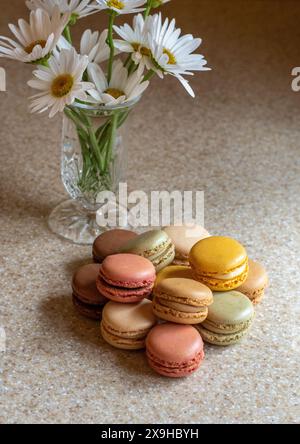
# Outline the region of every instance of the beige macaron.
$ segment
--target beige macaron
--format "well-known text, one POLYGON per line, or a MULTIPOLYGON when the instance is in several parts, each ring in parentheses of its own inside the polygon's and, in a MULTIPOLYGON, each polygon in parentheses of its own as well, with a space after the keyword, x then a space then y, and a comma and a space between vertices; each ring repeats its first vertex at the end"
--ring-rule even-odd
POLYGON ((163 228, 171 240, 175 247, 175 258, 173 261, 173 265, 182 265, 189 266, 189 255, 190 251, 195 244, 199 241, 210 236, 209 232, 201 226, 197 225, 184 225, 180 226, 168 226, 163 228))
POLYGON ((249 259, 249 272, 246 281, 239 287, 236 290, 246 295, 251 301, 255 305, 259 303, 262 299, 264 295, 265 289, 267 288, 269 281, 267 273, 264 267, 259 263, 249 259))
POLYGON ((145 299, 138 303, 126 304, 111 301, 107 303, 102 313, 101 332, 104 340, 114 347, 129 350, 135 350, 145 348, 145 340, 147 335, 151 329, 157 322, 152 309, 152 302, 146 299, 145 299))
POLYGON ((211 290, 203 284, 192 279, 180 278, 168 278, 159 282, 157 286, 154 289, 153 310, 155 315, 161 319, 181 324, 197 324, 202 322, 206 319, 208 312, 208 306, 213 303, 213 295, 211 290))

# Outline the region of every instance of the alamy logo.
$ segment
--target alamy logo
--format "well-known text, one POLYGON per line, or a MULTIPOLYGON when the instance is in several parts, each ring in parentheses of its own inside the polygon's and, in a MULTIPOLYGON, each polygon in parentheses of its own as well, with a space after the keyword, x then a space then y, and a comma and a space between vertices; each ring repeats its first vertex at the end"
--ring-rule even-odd
POLYGON ((4 92, 5 90, 6 92, 6 73, 4 68, 0 67, 0 91, 4 92))
POLYGON ((120 183, 118 192, 106 191, 100 192, 97 198, 100 208, 97 213, 97 222, 100 226, 113 227, 131 226, 133 228, 166 226, 171 224, 178 225, 188 224, 195 225, 204 225, 204 191, 181 191, 177 190, 170 192, 165 190, 161 191, 153 191, 148 194, 141 190, 136 190, 128 193, 128 188, 126 183, 120 183))
POLYGON ((300 90, 300 67, 295 67, 294 69, 293 67, 292 73, 291 73, 294 78, 291 84, 292 90, 295 92, 299 92, 300 90))

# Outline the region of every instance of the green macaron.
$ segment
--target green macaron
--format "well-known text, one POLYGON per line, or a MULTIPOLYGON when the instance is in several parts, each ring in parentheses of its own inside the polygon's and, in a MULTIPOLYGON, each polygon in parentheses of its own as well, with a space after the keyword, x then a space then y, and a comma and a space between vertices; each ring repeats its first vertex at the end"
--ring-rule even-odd
POLYGON ((165 267, 173 262, 175 255, 175 248, 171 240, 168 235, 164 231, 160 230, 152 230, 144 233, 132 239, 128 242, 120 249, 120 253, 125 253, 136 254, 144 257, 150 260, 153 264, 156 270, 159 271, 165 267))
POLYGON ((238 291, 230 291, 226 292, 217 292, 213 294, 214 298, 214 303, 208 307, 208 315, 205 321, 197 326, 203 340, 214 345, 225 346, 234 344, 240 341, 248 332, 254 317, 254 310, 253 305, 247 297, 238 291))

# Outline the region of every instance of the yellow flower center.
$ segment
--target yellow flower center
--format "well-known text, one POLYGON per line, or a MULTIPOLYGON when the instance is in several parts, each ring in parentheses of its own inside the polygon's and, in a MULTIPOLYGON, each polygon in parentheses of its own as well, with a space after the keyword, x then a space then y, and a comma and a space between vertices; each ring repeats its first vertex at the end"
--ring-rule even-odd
POLYGON ((35 46, 39 45, 43 48, 45 47, 47 42, 45 41, 47 40, 38 40, 31 43, 31 44, 24 48, 27 53, 30 54, 31 54, 33 50, 35 47, 35 46))
POLYGON ((74 84, 74 80, 72 76, 69 74, 62 74, 55 78, 52 83, 51 88, 52 95, 57 98, 60 98, 66 96, 71 90, 74 84))
POLYGON ((141 55, 146 56, 150 58, 152 55, 151 50, 149 48, 142 46, 137 43, 132 43, 132 46, 135 52, 139 52, 141 55))
POLYGON ((167 49, 165 48, 163 51, 164 54, 168 55, 169 59, 168 64, 175 65, 176 63, 176 59, 174 55, 167 49))
POLYGON ((115 8, 120 10, 124 9, 125 6, 123 2, 119 0, 108 0, 107 2, 107 6, 110 8, 115 8))
POLYGON ((124 92, 118 89, 112 88, 108 88, 105 92, 105 93, 110 95, 116 99, 117 99, 122 96, 126 95, 125 94, 124 92))
POLYGON ((145 56, 151 57, 152 55, 151 50, 146 47, 142 47, 144 46, 140 47, 140 50, 139 50, 142 55, 145 56))

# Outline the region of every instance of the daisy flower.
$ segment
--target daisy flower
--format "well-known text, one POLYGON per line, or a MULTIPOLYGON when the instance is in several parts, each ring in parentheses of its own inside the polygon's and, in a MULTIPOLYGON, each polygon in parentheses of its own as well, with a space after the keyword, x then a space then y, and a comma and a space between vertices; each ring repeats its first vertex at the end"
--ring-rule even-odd
POLYGON ((54 8, 52 18, 46 11, 39 9, 31 12, 29 23, 20 18, 18 22, 19 27, 11 24, 8 27, 18 40, 17 42, 8 37, 0 36, 0 57, 4 57, 27 63, 33 63, 47 58, 54 49, 62 33, 70 18, 70 14, 61 14, 58 8, 54 8))
POLYGON ((141 64, 145 65, 149 69, 153 69, 153 65, 151 61, 151 51, 149 47, 148 40, 148 33, 151 27, 152 17, 148 17, 145 21, 141 13, 133 18, 133 28, 127 24, 119 27, 118 26, 114 26, 115 31, 123 40, 114 39, 114 44, 116 48, 123 52, 132 54, 132 60, 137 64, 141 64))
POLYGON ((120 60, 116 60, 113 65, 111 81, 108 83, 106 76, 98 64, 89 64, 88 69, 89 78, 94 84, 96 89, 92 89, 89 93, 95 101, 107 105, 115 105, 131 101, 137 98, 145 91, 149 84, 149 81, 143 81, 143 69, 141 66, 132 74, 128 76, 128 71, 120 60))
POLYGON ((51 15, 53 14, 55 7, 59 7, 61 14, 67 13, 71 14, 73 18, 80 18, 85 17, 99 11, 93 8, 91 4, 91 0, 27 0, 26 3, 27 7, 31 10, 35 10, 39 8, 43 9, 51 15))
POLYGON ((118 14, 122 14, 137 13, 142 11, 146 8, 141 8, 141 6, 145 5, 146 2, 147 4, 147 0, 96 0, 96 1, 98 5, 93 5, 91 6, 97 8, 100 10, 109 9, 117 13, 118 14))
POLYGON ((192 71, 200 71, 211 70, 206 66, 207 62, 202 54, 192 54, 201 44, 202 40, 198 38, 195 39, 191 34, 181 36, 181 29, 175 27, 175 20, 173 19, 170 23, 168 18, 163 23, 161 14, 156 14, 153 18, 151 30, 148 37, 153 60, 156 67, 157 74, 161 77, 165 74, 170 74, 177 77, 190 94, 194 96, 194 94, 189 86, 188 81, 183 78, 182 75, 193 75, 192 71))
MULTIPOLYGON (((98 31, 93 32, 89 29, 82 34, 80 45, 80 54, 88 56, 90 62, 101 63, 109 59, 110 52, 109 47, 106 42, 108 30, 104 30, 100 35, 98 31)), ((60 50, 65 49, 70 49, 73 47, 63 35, 59 40, 57 45, 58 51, 54 51, 55 55, 58 56, 60 50)), ((118 51, 115 52, 118 53, 118 51)))
POLYGON ((108 60, 110 53, 110 49, 106 42, 108 34, 108 30, 104 30, 101 34, 97 31, 93 32, 88 29, 83 34, 81 38, 80 47, 80 54, 88 56, 90 62, 100 63, 108 60))
POLYGON ((87 99, 86 91, 94 87, 91 83, 82 81, 83 74, 86 69, 89 62, 88 57, 77 54, 74 48, 68 50, 64 49, 59 53, 59 57, 53 56, 48 60, 48 67, 40 66, 33 73, 36 78, 29 81, 27 85, 41 92, 31 97, 32 101, 30 105, 31 112, 43 112, 50 108, 49 118, 53 117, 58 112, 62 112, 67 105, 71 105, 76 99, 83 101, 87 99))

